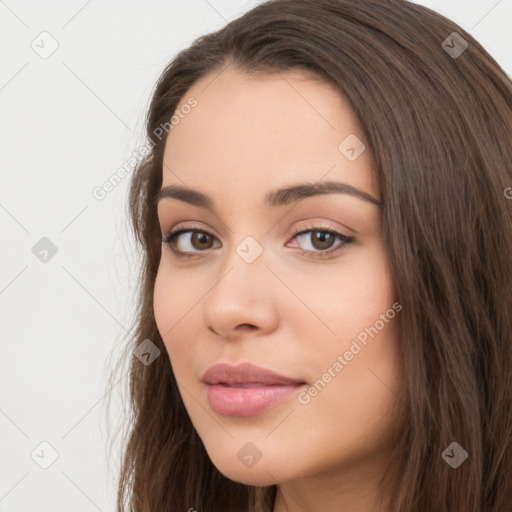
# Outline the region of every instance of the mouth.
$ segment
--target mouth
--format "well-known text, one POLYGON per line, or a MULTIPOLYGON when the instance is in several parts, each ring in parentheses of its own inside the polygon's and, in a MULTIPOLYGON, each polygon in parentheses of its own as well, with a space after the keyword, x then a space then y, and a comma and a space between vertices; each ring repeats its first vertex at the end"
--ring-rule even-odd
MULTIPOLYGON (((262 387, 283 386, 283 384, 274 383, 270 384, 266 384, 259 382, 242 383, 238 383, 230 384, 221 382, 215 385, 217 385, 226 387, 237 388, 243 388, 262 387)), ((216 384, 211 384, 214 385, 216 384)))
POLYGON ((252 365, 248 363, 244 363, 237 366, 231 366, 224 364, 215 365, 208 370, 203 377, 202 382, 206 384, 207 399, 213 410, 219 414, 229 416, 251 416, 265 411, 290 398, 295 395, 307 385, 305 381, 284 376, 270 370, 252 365))
POLYGON ((308 385, 305 384, 287 385, 276 384, 272 385, 262 385, 258 383, 251 384, 242 384, 238 386, 233 386, 222 384, 212 384, 208 385, 207 394, 208 401, 213 410, 219 414, 227 416, 251 416, 265 411, 290 398, 295 395, 308 385))

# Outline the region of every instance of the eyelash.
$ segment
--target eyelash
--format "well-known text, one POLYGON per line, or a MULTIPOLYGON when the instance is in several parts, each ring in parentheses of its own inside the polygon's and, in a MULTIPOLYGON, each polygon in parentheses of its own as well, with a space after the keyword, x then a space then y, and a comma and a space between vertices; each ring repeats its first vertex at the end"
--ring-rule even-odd
MULTIPOLYGON (((325 250, 313 251, 299 248, 302 255, 315 258, 324 258, 344 249, 349 244, 355 241, 354 237, 345 235, 329 227, 312 226, 305 229, 302 227, 297 228, 292 235, 292 240, 300 235, 312 232, 328 233, 337 238, 341 239, 342 243, 338 245, 325 250)), ((179 229, 170 231, 167 235, 162 235, 160 239, 160 243, 167 244, 171 249, 176 257, 182 259, 187 259, 195 256, 204 251, 198 251, 190 253, 178 250, 174 247, 173 243, 176 238, 183 233, 194 232, 201 233, 216 238, 214 235, 206 230, 192 227, 184 227, 179 229)))

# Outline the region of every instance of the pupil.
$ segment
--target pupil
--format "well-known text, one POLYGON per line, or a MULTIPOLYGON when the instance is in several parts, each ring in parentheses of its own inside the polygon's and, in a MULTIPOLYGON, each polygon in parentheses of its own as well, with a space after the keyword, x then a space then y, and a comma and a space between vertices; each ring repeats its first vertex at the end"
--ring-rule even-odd
POLYGON ((209 235, 208 235, 204 233, 200 233, 196 232, 197 233, 193 233, 192 242, 195 246, 195 242, 199 242, 198 246, 199 245, 203 247, 209 248, 210 244, 211 246, 211 240, 209 245, 207 239, 209 235))
POLYGON ((330 233, 326 232, 316 231, 316 237, 315 235, 314 240, 313 244, 316 248, 320 249, 324 249, 328 248, 332 245, 332 241, 333 235, 330 233), (320 247, 316 247, 315 241, 320 243, 320 247))

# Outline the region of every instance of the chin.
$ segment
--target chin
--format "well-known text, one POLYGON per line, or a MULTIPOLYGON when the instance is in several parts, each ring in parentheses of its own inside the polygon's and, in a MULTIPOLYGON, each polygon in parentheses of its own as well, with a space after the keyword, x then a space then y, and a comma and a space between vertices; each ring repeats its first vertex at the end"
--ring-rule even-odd
POLYGON ((275 485, 278 477, 285 468, 280 468, 276 460, 272 456, 266 457, 260 452, 261 458, 257 459, 258 456, 255 448, 248 443, 235 451, 231 457, 228 457, 226 451, 219 453, 212 453, 208 452, 210 459, 219 472, 231 480, 242 484, 256 486, 266 486, 275 485))
POLYGON ((233 481, 243 484, 253 486, 269 486, 277 484, 274 473, 271 468, 264 467, 262 466, 257 469, 255 467, 251 468, 242 468, 238 467, 234 469, 232 465, 226 465, 226 472, 221 469, 223 468, 216 465, 217 469, 226 477, 233 481))

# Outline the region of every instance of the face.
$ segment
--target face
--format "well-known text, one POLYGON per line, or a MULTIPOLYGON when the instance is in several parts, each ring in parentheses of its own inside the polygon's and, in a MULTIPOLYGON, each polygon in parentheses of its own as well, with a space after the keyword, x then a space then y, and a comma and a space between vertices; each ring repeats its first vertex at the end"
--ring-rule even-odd
POLYGON ((350 106, 335 88, 296 71, 255 77, 228 68, 218 76, 204 77, 186 93, 177 110, 183 114, 169 133, 165 148, 162 189, 157 211, 164 241, 154 292, 154 312, 186 409, 214 465, 230 479, 255 486, 328 475, 337 475, 366 466, 377 467, 388 459, 391 438, 396 431, 395 414, 400 377, 397 324, 401 306, 395 302, 381 230, 378 181, 367 141, 350 106), (210 366, 223 363, 235 367, 246 362, 289 379, 257 372, 219 372, 216 384, 201 381, 210 366), (331 189, 315 194, 310 185, 321 186, 331 182, 331 189), (272 195, 276 190, 290 187, 292 191, 272 195), (194 108, 184 107, 194 97, 194 108), (176 190, 183 186, 189 195, 176 190))

